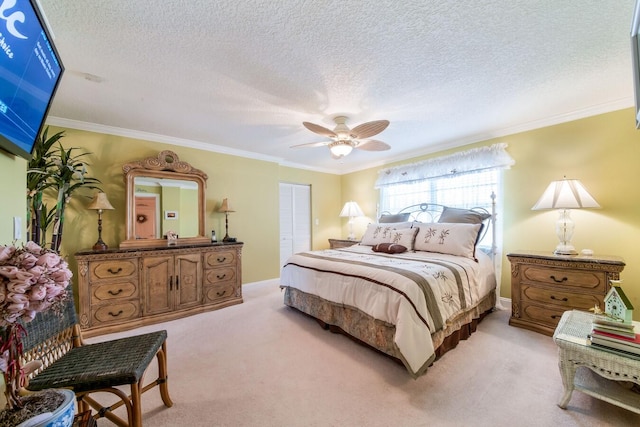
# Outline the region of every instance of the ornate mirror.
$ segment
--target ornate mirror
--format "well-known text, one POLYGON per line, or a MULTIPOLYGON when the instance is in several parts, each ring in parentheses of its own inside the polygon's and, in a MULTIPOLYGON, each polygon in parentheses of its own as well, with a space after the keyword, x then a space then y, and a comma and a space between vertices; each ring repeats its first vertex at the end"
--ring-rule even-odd
POLYGON ((202 244, 210 241, 205 234, 205 192, 207 176, 203 171, 192 167, 189 163, 180 161, 176 153, 167 150, 159 153, 157 157, 150 157, 143 160, 125 164, 123 168, 126 186, 126 220, 127 224, 126 239, 120 244, 120 248, 168 246, 167 235, 177 235, 177 244, 202 244))

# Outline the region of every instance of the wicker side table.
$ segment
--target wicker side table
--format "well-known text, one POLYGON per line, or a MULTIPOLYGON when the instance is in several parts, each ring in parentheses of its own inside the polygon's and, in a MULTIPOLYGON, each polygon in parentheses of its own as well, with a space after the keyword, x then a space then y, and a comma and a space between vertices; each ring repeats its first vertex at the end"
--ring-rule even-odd
POLYGON ((591 332, 593 315, 587 312, 573 310, 564 313, 555 331, 553 338, 559 349, 559 366, 564 388, 564 393, 558 404, 559 408, 566 409, 574 389, 594 397, 640 414, 640 393, 633 392, 618 381, 632 382, 640 385, 640 361, 631 358, 594 348, 588 345, 588 336, 591 332))

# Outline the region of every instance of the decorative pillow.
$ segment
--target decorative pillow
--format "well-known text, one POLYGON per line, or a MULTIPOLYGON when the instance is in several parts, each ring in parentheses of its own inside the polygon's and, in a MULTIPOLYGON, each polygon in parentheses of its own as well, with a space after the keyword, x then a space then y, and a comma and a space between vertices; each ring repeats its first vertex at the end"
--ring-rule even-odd
POLYGON ((374 223, 368 225, 366 230, 361 240, 360 244, 363 245, 371 246, 382 243, 394 243, 401 244, 409 249, 413 249, 413 242, 417 228, 411 228, 411 223, 384 224, 374 223))
POLYGON ((399 244, 391 243, 381 243, 372 247, 373 252, 381 252, 385 253, 394 254, 401 253, 407 251, 407 247, 399 244))
POLYGON ((410 214, 411 213, 402 213, 404 214, 386 215, 381 215, 378 222, 381 223, 396 223, 407 222, 409 218, 410 214))
POLYGON ((432 223, 419 226, 419 230, 415 239, 414 250, 442 253, 466 257, 475 259, 475 243, 482 224, 450 223, 432 223))
POLYGON ((414 242, 417 231, 418 233, 418 228, 404 228, 402 229, 398 229, 392 230, 390 243, 398 244, 404 246, 412 251, 414 247, 414 242))
POLYGON ((443 211, 438 221, 440 223, 462 223, 477 224, 484 223, 482 222, 492 216, 488 213, 482 213, 467 209, 452 208, 448 207, 444 207, 443 211))

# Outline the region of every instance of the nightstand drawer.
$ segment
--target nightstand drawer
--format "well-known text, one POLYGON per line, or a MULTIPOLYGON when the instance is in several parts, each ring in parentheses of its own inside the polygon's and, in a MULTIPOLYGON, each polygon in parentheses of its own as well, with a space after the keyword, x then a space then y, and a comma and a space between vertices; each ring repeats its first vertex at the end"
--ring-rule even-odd
POLYGON ((546 326, 553 329, 556 327, 562 315, 566 311, 564 308, 560 308, 549 306, 530 305, 525 303, 522 308, 521 317, 521 321, 528 321, 546 326))
POLYGON ((529 282, 539 284, 544 284, 556 286, 561 286, 565 289, 570 288, 581 288, 581 290, 587 289, 599 293, 604 293, 607 286, 607 277, 605 273, 601 271, 590 271, 573 269, 573 270, 558 268, 553 268, 523 265, 522 268, 522 276, 521 283, 525 283, 529 282))
POLYGON ((603 307, 603 299, 602 295, 583 294, 567 292, 560 290, 555 290, 526 285, 522 285, 522 299, 541 303, 547 305, 556 305, 561 307, 565 310, 576 308, 577 309, 585 309, 593 308, 596 304, 603 307))

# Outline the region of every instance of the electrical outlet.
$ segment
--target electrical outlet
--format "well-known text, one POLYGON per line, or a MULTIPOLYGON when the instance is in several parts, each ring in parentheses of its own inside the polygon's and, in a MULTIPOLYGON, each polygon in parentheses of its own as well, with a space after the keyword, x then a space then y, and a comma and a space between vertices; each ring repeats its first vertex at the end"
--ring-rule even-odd
POLYGON ((13 217, 13 232, 14 240, 18 240, 22 239, 22 222, 21 217, 13 217))

